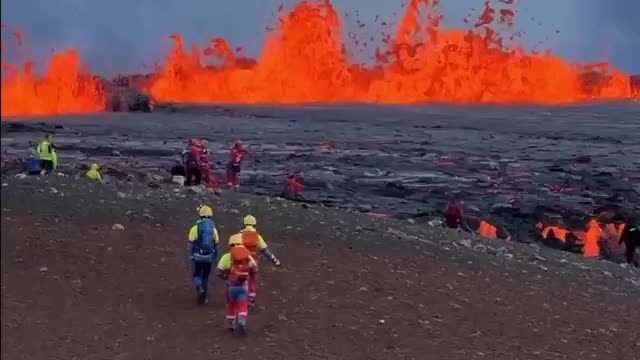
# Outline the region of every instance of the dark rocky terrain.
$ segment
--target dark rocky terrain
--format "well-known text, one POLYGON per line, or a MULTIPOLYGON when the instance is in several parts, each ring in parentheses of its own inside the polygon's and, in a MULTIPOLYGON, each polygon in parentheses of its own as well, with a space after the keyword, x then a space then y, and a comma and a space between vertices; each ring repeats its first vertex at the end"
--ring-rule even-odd
POLYGON ((75 179, 71 168, 68 174, 23 178, 2 172, 2 359, 136 359, 217 358, 254 359, 601 359, 640 359, 639 271, 627 267, 531 245, 479 239, 437 227, 332 208, 284 201, 275 198, 163 185, 152 188, 136 181, 114 181, 106 185, 75 179), (197 307, 190 287, 185 256, 186 231, 194 220, 196 204, 212 203, 224 239, 239 227, 243 214, 253 213, 274 252, 282 258, 283 268, 263 265, 259 303, 250 316, 250 335, 239 339, 223 330, 224 305, 220 282, 216 280, 210 305, 197 307))
MULTIPOLYGON (((305 197, 311 202, 400 218, 409 218, 419 223, 439 218, 447 201, 456 193, 464 200, 473 228, 481 218, 489 219, 522 241, 536 241, 540 234, 534 225, 539 221, 552 225, 561 224, 573 230, 582 230, 597 208, 619 208, 636 217, 640 212, 640 107, 636 102, 556 107, 501 107, 487 106, 465 107, 432 106, 426 107, 360 106, 252 107, 225 106, 207 107, 181 105, 159 107, 154 114, 109 113, 78 117, 59 117, 38 121, 3 122, 2 127, 2 149, 6 172, 14 159, 24 154, 44 132, 53 133, 60 150, 62 171, 83 167, 94 161, 104 166, 106 174, 119 179, 134 178, 145 180, 152 174, 166 176, 189 138, 199 136, 207 137, 221 179, 231 141, 240 139, 248 145, 250 154, 242 172, 243 193, 276 194, 282 190, 287 173, 302 174, 306 188, 305 197)), ((620 260, 621 249, 612 244, 612 260, 620 260)))

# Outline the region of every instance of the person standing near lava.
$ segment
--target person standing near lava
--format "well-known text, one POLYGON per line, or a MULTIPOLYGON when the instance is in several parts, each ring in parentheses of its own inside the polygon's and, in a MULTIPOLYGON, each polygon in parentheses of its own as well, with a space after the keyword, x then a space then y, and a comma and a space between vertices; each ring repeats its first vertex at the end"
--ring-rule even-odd
POLYGON ((635 254, 636 248, 640 248, 640 228, 637 224, 633 222, 627 217, 621 215, 617 215, 613 221, 624 227, 623 228, 619 240, 619 244, 625 244, 625 256, 627 263, 631 264, 635 267, 640 267, 639 261, 635 259, 635 254))
POLYGON ((464 222, 463 221, 464 210, 463 207, 463 203, 458 197, 454 197, 454 198, 448 205, 445 211, 444 220, 444 225, 449 228, 453 229, 457 229, 458 231, 462 231, 464 222))
POLYGON ((289 175, 284 189, 282 193, 282 197, 286 199, 294 201, 303 200, 302 191, 305 189, 301 181, 297 179, 295 175, 289 175))
POLYGON ((199 165, 202 181, 207 187, 213 188, 218 187, 218 182, 211 176, 212 170, 212 160, 210 163, 210 154, 207 147, 208 141, 203 139, 200 142, 199 165))
POLYGON ((226 177, 227 185, 234 188, 235 192, 239 190, 239 185, 240 181, 239 176, 241 169, 241 164, 244 157, 246 153, 246 151, 240 141, 236 141, 231 148, 230 153, 230 158, 226 168, 226 177))
POLYGON ((47 174, 51 173, 56 167, 57 163, 57 156, 54 145, 51 138, 51 135, 47 134, 43 140, 39 143, 36 150, 40 158, 43 170, 47 174))
POLYGON ((201 152, 198 140, 194 138, 190 140, 188 148, 182 152, 182 158, 185 170, 186 185, 191 186, 195 186, 200 185, 201 181, 201 176, 199 160, 200 158, 200 152, 201 152))

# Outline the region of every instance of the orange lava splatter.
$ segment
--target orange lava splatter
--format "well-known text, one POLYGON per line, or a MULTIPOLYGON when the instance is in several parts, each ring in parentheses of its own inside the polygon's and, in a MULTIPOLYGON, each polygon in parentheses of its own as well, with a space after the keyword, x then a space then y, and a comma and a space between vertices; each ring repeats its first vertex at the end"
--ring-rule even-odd
POLYGON ((495 226, 484 220, 483 219, 480 223, 478 231, 480 235, 480 236, 491 239, 496 239, 497 237, 497 229, 495 226))
POLYGON ((554 104, 606 99, 631 99, 632 95, 630 77, 604 64, 593 67, 572 65, 552 53, 537 54, 506 46, 494 25, 511 25, 516 15, 512 8, 514 1, 501 1, 498 11, 487 2, 474 30, 440 29, 439 0, 411 0, 394 39, 387 42, 388 48, 377 50, 377 65, 367 68, 350 63, 343 49, 340 19, 330 0, 299 3, 289 14, 281 7, 281 19, 276 31, 269 36, 261 56, 252 63, 236 61, 231 46, 219 38, 214 46, 203 51, 195 44, 190 51, 185 49, 182 38, 176 35, 174 51, 169 55, 150 89, 153 96, 162 101, 213 103, 297 103, 320 102, 413 103, 428 102, 453 103, 527 103, 554 104), (583 74, 593 72, 590 82, 586 83, 583 74))
MULTIPOLYGON (((37 76, 34 71, 34 62, 26 61, 20 66, 13 65, 3 59, 2 63, 1 112, 2 116, 33 115, 49 115, 67 113, 79 113, 98 112, 105 109, 105 99, 98 80, 82 71, 79 53, 73 50, 69 50, 61 53, 53 54, 43 76, 37 76)), ((14 32, 18 46, 22 46, 23 36, 20 32, 14 32)), ((5 51, 3 42, 3 57, 5 51)))

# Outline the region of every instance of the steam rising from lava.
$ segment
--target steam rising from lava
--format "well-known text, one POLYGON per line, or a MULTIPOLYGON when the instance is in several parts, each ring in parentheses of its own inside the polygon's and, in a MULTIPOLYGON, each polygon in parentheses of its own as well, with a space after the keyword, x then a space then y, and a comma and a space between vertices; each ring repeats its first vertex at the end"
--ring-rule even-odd
MULTIPOLYGON (((385 48, 377 51, 377 63, 367 68, 350 62, 343 43, 341 20, 330 0, 299 3, 290 13, 281 7, 279 23, 274 32, 270 33, 261 55, 255 60, 241 57, 225 39, 216 38, 204 47, 194 45, 187 49, 181 36, 174 35, 175 47, 157 71, 147 90, 159 101, 211 103, 281 103, 296 104, 314 102, 418 103, 424 102, 461 103, 532 103, 549 104, 568 103, 598 99, 625 99, 633 96, 629 76, 609 67, 606 63, 584 66, 572 65, 552 53, 539 54, 529 52, 517 47, 518 35, 512 28, 516 14, 513 8, 514 0, 501 0, 495 8, 488 2, 472 30, 442 30, 439 0, 411 0, 394 36, 386 35, 385 48), (583 73, 596 74, 585 84, 583 73), (501 37, 505 33, 513 34, 507 39, 501 37)), ((78 55, 72 51, 52 58, 49 70, 44 77, 36 77, 30 70, 12 66, 3 60, 2 99, 2 115, 37 114, 84 111, 98 111, 104 108, 104 95, 91 78, 82 77, 78 55)))

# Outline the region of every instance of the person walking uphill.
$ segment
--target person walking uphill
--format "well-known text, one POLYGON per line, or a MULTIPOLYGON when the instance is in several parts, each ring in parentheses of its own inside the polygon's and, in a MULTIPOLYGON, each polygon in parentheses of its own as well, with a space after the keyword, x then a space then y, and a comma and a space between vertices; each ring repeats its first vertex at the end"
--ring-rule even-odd
POLYGON ((57 155, 55 149, 55 147, 52 142, 51 135, 47 134, 43 140, 38 144, 37 148, 37 152, 40 158, 43 169, 47 175, 50 173, 57 167, 57 155))
POLYGON ((239 190, 240 181, 239 177, 241 169, 241 164, 246 152, 240 141, 236 141, 232 147, 230 151, 230 159, 227 165, 226 170, 226 177, 227 185, 234 188, 235 191, 239 190))
POLYGON ((234 238, 230 243, 230 251, 222 256, 217 267, 219 277, 227 281, 225 286, 226 302, 226 318, 228 330, 237 332, 241 335, 245 335, 249 309, 248 284, 249 279, 258 272, 257 264, 251 255, 248 249, 243 246, 240 238, 234 238))
MULTIPOLYGON (((244 219, 245 228, 238 233, 231 236, 229 240, 229 244, 241 244, 248 250, 257 264, 260 253, 264 254, 264 255, 277 266, 281 265, 280 261, 277 258, 270 250, 264 239, 256 230, 257 221, 255 217, 251 215, 247 215, 244 219)), ((248 280, 248 295, 250 303, 254 305, 257 294, 257 273, 253 273, 248 280)))
POLYGON ((200 219, 191 227, 188 237, 189 242, 188 247, 188 255, 192 265, 192 272, 193 284, 196 290, 198 303, 205 304, 208 300, 209 277, 212 265, 217 259, 217 245, 219 241, 219 237, 215 223, 212 218, 213 214, 212 207, 203 205, 198 208, 200 219))

